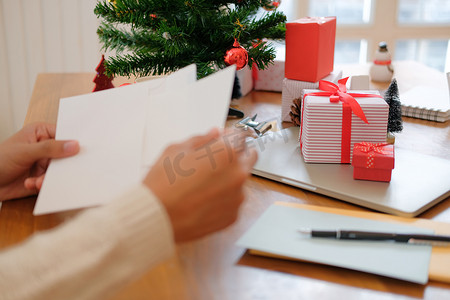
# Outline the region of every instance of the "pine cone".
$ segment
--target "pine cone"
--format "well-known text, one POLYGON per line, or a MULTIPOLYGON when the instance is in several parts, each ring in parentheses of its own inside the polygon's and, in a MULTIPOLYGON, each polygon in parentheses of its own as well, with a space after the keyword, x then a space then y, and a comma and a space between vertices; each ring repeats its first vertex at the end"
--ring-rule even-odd
POLYGON ((291 106, 291 112, 289 112, 289 114, 293 123, 297 126, 300 126, 301 121, 300 116, 301 118, 301 98, 297 98, 293 100, 293 104, 291 106))

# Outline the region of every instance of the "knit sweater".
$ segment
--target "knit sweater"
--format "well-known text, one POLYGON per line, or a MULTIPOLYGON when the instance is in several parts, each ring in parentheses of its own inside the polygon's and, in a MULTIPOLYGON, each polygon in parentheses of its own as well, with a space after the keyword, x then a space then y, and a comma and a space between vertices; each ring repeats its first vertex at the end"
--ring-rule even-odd
POLYGON ((114 294, 121 288, 173 254, 174 250, 173 233, 168 215, 158 200, 149 189, 142 185, 138 185, 105 206, 89 209, 61 226, 35 235, 20 245, 12 247, 0 253, 0 299, 31 299, 35 300, 46 299, 103 299, 114 294))

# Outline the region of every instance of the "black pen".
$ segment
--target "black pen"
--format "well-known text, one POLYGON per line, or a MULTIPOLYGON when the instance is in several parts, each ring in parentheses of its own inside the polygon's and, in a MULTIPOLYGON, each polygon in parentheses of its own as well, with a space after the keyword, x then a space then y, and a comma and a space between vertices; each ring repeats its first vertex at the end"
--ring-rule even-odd
POLYGON ((303 234, 307 234, 312 237, 341 239, 344 240, 361 240, 384 241, 392 241, 404 243, 418 243, 420 244, 427 243, 435 245, 441 245, 450 246, 450 236, 427 234, 403 233, 375 232, 369 231, 347 230, 326 230, 304 229, 298 231, 303 234))

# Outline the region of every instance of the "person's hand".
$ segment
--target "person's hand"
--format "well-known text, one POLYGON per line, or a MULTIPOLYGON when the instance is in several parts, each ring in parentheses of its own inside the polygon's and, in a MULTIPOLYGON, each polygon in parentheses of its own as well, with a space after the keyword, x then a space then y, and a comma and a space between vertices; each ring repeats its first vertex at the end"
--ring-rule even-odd
POLYGON ((144 180, 144 184, 148 186, 163 204, 170 218, 176 243, 195 239, 224 228, 233 223, 238 218, 239 208, 244 199, 243 186, 251 170, 257 159, 257 151, 246 149, 243 136, 234 132, 226 132, 222 134, 216 129, 205 135, 192 138, 185 142, 168 147, 149 172, 144 180))
POLYGON ((44 176, 51 158, 61 158, 76 155, 79 151, 79 145, 77 141, 54 141, 56 125, 41 123, 35 123, 25 127, 7 140, 0 144, 0 201, 24 197, 36 194, 42 186, 44 176))

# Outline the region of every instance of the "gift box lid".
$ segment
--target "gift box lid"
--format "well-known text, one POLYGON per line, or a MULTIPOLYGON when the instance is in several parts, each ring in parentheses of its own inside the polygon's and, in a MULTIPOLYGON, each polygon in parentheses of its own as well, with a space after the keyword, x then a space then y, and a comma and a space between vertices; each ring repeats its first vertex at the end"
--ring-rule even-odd
MULTIPOLYGON (((315 126, 323 127, 325 126, 332 125, 336 126, 341 124, 342 116, 342 102, 330 102, 330 96, 321 96, 307 95, 313 93, 320 92, 320 90, 303 89, 302 98, 302 119, 309 122, 314 121, 318 122, 315 126)), ((352 114, 352 126, 357 130, 365 130, 372 128, 378 132, 383 131, 383 135, 387 130, 387 126, 389 110, 389 106, 383 98, 379 97, 360 97, 354 96, 355 100, 357 101, 364 113, 369 123, 367 124, 360 119, 356 115, 352 114)), ((379 95, 379 92, 375 90, 369 91, 347 91, 351 94, 379 95)))
POLYGON ((394 169, 394 146, 390 144, 383 144, 379 145, 370 143, 355 143, 353 150, 353 157, 352 164, 354 167, 358 167, 378 169, 394 169), (374 158, 372 162, 369 158, 370 153, 374 158), (366 146, 369 144, 373 146, 366 146))
POLYGON ((289 24, 322 24, 336 20, 336 17, 334 16, 331 16, 327 17, 305 17, 286 23, 289 24))

